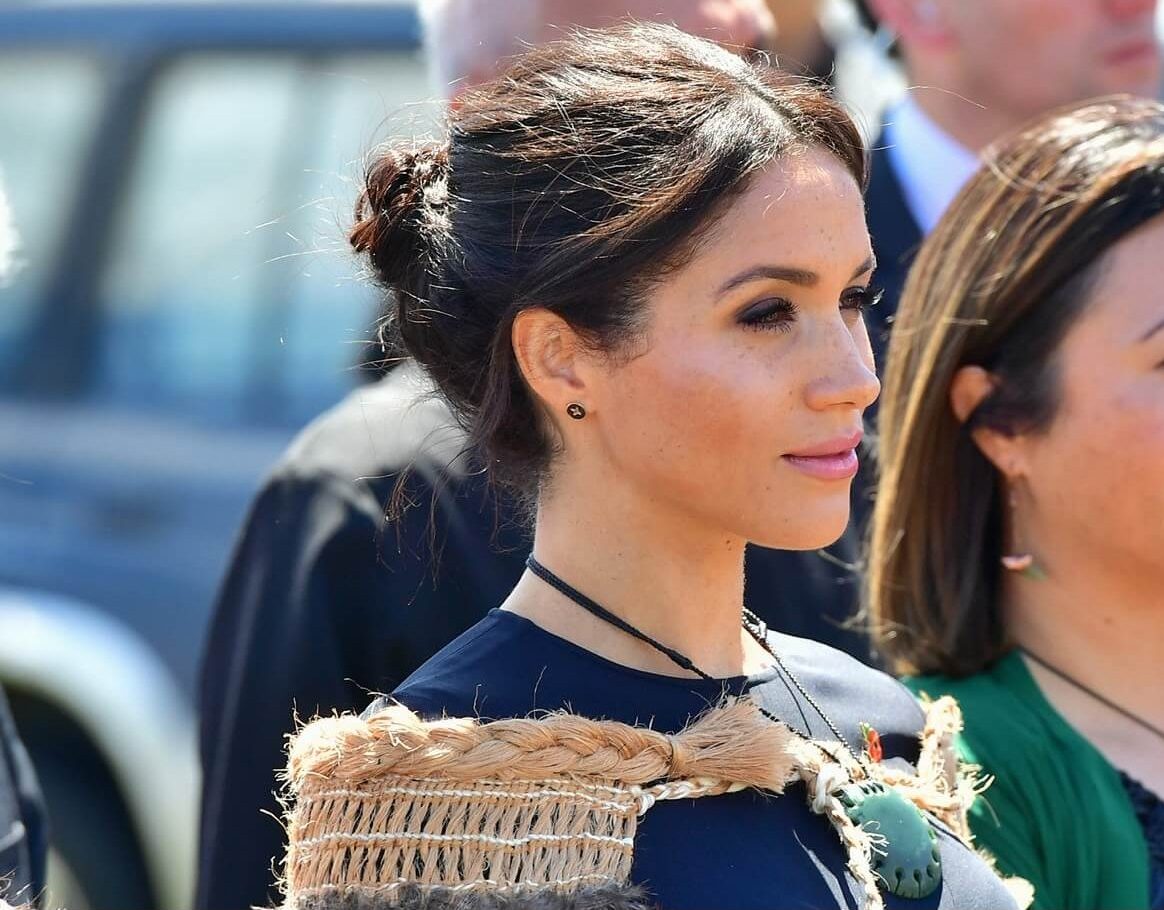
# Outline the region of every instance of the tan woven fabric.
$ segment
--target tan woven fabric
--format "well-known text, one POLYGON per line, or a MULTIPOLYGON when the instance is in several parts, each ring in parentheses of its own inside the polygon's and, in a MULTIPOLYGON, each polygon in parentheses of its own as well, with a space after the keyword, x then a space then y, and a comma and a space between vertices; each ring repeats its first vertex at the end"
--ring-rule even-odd
POLYGON ((422 885, 449 884, 482 891, 501 883, 552 884, 563 889, 626 879, 629 873, 638 805, 630 791, 609 785, 566 780, 481 782, 468 787, 459 782, 391 776, 371 785, 311 788, 304 794, 296 821, 294 860, 290 873, 294 887, 341 881, 348 885, 376 886, 384 882, 415 882, 422 885))
MULTIPOLYGON (((293 739, 287 768, 289 846, 284 868, 285 907, 296 910, 416 907, 646 907, 628 883, 638 819, 660 799, 706 797, 750 787, 780 795, 791 780, 804 780, 812 808, 830 821, 848 852, 849 868, 863 889, 869 910, 884 907, 872 861, 876 840, 849 819, 836 795, 841 784, 867 777, 861 765, 835 761, 846 753, 834 744, 809 744, 783 725, 771 722, 746 698, 716 707, 676 735, 566 714, 483 723, 466 717, 427 722, 400 705, 366 719, 350 716, 314 720, 293 739)), ((952 741, 962 722, 954 701, 944 698, 929 706, 917 776, 873 765, 874 778, 892 786, 968 840, 966 814, 977 785, 957 773, 952 741)))
POLYGON ((292 903, 327 887, 374 889, 386 896, 410 883, 469 891, 543 887, 566 891, 628 880, 637 818, 659 799, 701 796, 755 785, 778 793, 795 776, 794 735, 785 728, 766 721, 750 702, 739 701, 712 712, 677 735, 563 714, 482 724, 468 718, 425 722, 400 705, 365 720, 349 716, 315 721, 295 737, 287 775, 295 804, 288 816, 289 849, 285 866, 285 890, 292 903))

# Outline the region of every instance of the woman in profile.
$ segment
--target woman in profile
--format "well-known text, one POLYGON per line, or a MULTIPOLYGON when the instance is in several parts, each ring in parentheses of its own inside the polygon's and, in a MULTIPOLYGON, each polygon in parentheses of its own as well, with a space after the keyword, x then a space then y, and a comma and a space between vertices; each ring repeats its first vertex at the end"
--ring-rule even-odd
POLYGON ((391 337, 423 367, 464 425, 489 472, 527 497, 535 533, 528 569, 507 600, 362 715, 314 722, 293 742, 288 775, 294 797, 285 874, 288 907, 618 908, 930 907, 995 909, 1016 906, 1007 888, 965 843, 964 808, 972 787, 956 775, 947 753, 957 711, 948 701, 926 715, 904 687, 832 649, 770 631, 743 609, 743 554, 748 543, 795 549, 824 548, 845 528, 864 410, 879 393, 861 310, 874 301, 872 256, 863 213, 865 158, 859 134, 843 109, 821 92, 668 27, 636 26, 580 35, 522 58, 499 80, 463 97, 442 144, 383 150, 371 163, 351 240, 395 302, 391 337))
POLYGON ((1059 910, 1164 907, 1164 499, 1164 106, 1148 100, 1112 97, 1057 113, 997 145, 922 247, 898 310, 879 416, 881 480, 872 524, 869 603, 886 652, 919 693, 956 696, 965 713, 962 755, 995 779, 971 815, 972 830, 1002 868, 1033 883, 1037 907, 1059 910))

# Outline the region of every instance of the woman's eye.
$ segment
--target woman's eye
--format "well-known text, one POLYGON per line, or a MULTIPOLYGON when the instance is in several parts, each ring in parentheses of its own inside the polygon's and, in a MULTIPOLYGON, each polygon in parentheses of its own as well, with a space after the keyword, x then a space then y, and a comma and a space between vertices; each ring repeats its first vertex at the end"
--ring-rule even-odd
POLYGON ((781 298, 769 298, 750 305, 739 314, 738 321, 747 328, 763 329, 774 328, 782 330, 789 329, 796 316, 797 310, 796 306, 789 301, 781 298))
POLYGON ((884 293, 882 289, 874 287, 855 287, 847 290, 841 297, 841 309, 861 312, 878 304, 882 298, 884 293))

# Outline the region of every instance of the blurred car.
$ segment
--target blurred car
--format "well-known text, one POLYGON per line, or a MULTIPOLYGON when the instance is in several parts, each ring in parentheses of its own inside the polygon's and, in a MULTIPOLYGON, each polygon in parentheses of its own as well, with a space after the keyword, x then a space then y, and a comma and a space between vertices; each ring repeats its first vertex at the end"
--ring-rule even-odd
POLYGON ((0 676, 46 792, 56 851, 50 863, 50 902, 74 910, 179 910, 191 900, 198 787, 194 724, 196 674, 208 615, 234 538, 263 473, 300 427, 358 383, 375 304, 344 251, 343 233, 362 152, 390 134, 427 132, 434 114, 412 4, 277 1, 258 4, 73 4, 0 7, 0 164, 22 242, 19 272, 0 294, 0 676))

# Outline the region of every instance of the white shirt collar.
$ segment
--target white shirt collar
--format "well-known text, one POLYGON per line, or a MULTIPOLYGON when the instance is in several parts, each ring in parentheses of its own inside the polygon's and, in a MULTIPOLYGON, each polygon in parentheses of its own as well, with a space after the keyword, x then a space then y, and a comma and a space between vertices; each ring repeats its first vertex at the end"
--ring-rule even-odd
POLYGON ((924 234, 928 234, 936 225, 942 214, 977 169, 979 162, 977 156, 939 127, 907 94, 888 114, 884 135, 891 164, 900 182, 907 206, 924 234))

